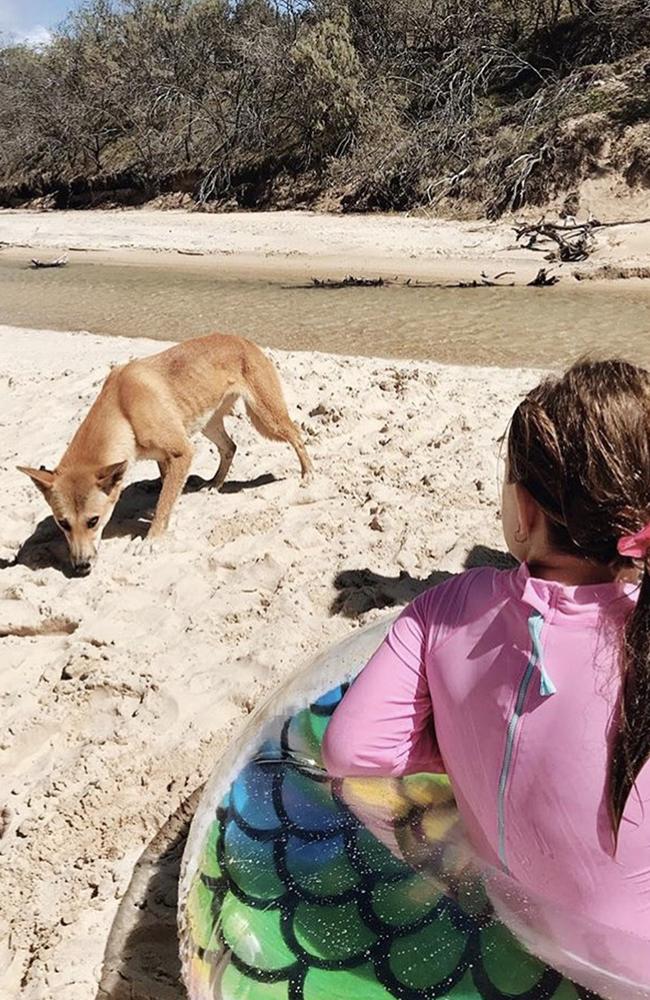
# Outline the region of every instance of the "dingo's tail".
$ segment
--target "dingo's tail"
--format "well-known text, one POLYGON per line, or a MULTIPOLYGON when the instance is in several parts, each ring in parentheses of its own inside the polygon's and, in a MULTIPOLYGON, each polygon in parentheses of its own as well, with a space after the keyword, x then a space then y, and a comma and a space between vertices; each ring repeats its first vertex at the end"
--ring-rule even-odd
POLYGON ((289 417, 279 377, 273 365, 263 352, 255 353, 255 362, 245 366, 244 374, 246 387, 242 394, 247 413, 254 427, 263 437, 277 441, 285 441, 293 447, 298 457, 303 478, 312 472, 312 465, 306 451, 299 429, 289 417))

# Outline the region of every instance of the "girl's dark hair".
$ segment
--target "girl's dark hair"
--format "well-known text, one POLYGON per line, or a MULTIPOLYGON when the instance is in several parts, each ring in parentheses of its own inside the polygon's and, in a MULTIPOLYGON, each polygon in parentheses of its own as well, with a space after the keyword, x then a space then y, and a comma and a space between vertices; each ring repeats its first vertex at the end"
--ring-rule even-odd
MULTIPOLYGON (((509 480, 525 487, 547 517, 551 543, 560 550, 618 570, 632 564, 618 554, 617 543, 621 536, 637 532, 650 521, 650 373, 620 360, 577 363, 560 378, 548 378, 528 394, 513 415, 508 437, 509 480)), ((650 755, 650 559, 645 559, 637 605, 627 621, 621 652, 622 687, 618 717, 610 758, 608 789, 613 829, 616 838, 626 802, 639 773, 650 755)))

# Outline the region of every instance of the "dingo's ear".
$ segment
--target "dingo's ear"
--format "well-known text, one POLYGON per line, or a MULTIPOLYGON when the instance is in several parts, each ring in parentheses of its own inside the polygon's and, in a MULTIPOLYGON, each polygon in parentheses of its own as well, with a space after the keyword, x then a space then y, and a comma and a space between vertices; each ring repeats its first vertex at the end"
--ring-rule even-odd
POLYGON ((127 469, 128 464, 125 460, 99 469, 96 474, 97 486, 108 495, 123 479, 127 469))
POLYGON ((51 471, 47 470, 43 467, 37 470, 37 469, 26 467, 17 467, 19 471, 29 476, 40 491, 45 495, 51 490, 54 480, 55 474, 51 471))

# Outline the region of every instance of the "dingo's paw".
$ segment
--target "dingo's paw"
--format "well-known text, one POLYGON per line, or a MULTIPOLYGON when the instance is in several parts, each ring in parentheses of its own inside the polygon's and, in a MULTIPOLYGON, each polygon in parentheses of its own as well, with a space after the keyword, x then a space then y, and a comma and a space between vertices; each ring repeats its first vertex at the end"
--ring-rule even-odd
POLYGON ((139 537, 132 540, 128 547, 128 554, 142 558, 152 554, 155 550, 156 546, 156 535, 153 539, 148 535, 144 537, 139 537))
POLYGON ((313 484, 315 480, 315 476, 314 469, 310 468, 305 474, 301 476, 300 482, 300 486, 304 488, 305 487, 313 484))

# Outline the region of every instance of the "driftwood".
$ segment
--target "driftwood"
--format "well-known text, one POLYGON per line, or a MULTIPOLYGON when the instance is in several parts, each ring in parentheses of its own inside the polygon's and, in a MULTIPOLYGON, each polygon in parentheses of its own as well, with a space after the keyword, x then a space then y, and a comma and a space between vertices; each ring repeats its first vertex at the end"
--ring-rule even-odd
POLYGON ((349 275, 340 280, 311 278, 312 285, 305 287, 336 289, 354 287, 382 287, 392 283, 392 282, 381 277, 375 279, 369 278, 359 278, 349 275))
POLYGON ((64 267, 68 262, 68 254, 63 254, 57 258, 49 261, 45 261, 34 258, 31 261, 31 265, 33 269, 53 268, 64 267))
POLYGON ((524 248, 545 253, 545 259, 550 261, 559 260, 563 262, 576 262, 585 260, 595 248, 595 240, 593 234, 593 227, 589 222, 580 227, 559 226, 552 223, 540 222, 536 224, 516 227, 517 240, 528 239, 524 248), (549 252, 548 245, 542 246, 537 245, 539 240, 555 242, 557 249, 549 252))
POLYGON ((324 289, 365 288, 385 287, 395 284, 410 286, 412 279, 402 280, 396 279, 356 277, 349 275, 342 279, 320 279, 313 276, 308 284, 282 285, 283 290, 310 289, 324 289))
MULTIPOLYGON (((456 288, 509 288, 516 287, 516 282, 503 283, 498 281, 499 278, 515 273, 506 271, 495 275, 493 279, 489 279, 482 271, 480 281, 474 280, 470 282, 459 282, 454 284, 440 285, 435 287, 456 288)), ((526 283, 526 287, 550 287, 556 284, 560 281, 559 277, 548 273, 546 268, 541 268, 533 280, 526 283)))
POLYGON ((400 280, 396 278, 392 280, 380 278, 375 279, 347 277, 341 281, 321 280, 313 278, 311 287, 322 288, 365 287, 383 287, 395 284, 415 289, 430 288, 464 288, 487 287, 512 287, 515 283, 499 284, 498 279, 505 276, 513 274, 514 272, 505 271, 498 274, 491 279, 482 271, 480 280, 462 281, 451 283, 426 282, 417 280, 413 282, 411 278, 400 280))
POLYGON ((593 217, 582 223, 558 223, 548 222, 543 219, 536 223, 530 224, 526 223, 514 226, 518 244, 526 238, 525 249, 545 253, 545 259, 549 261, 576 262, 583 261, 596 249, 595 230, 630 225, 650 224, 650 218, 604 222, 593 217), (548 247, 549 242, 556 244, 556 249, 549 252, 548 247))
MULTIPOLYGON (((514 271, 502 271, 490 278, 483 270, 479 279, 461 280, 454 282, 430 282, 418 280, 414 281, 410 278, 405 279, 359 278, 348 276, 341 280, 312 278, 310 284, 290 285, 281 286, 286 290, 305 289, 338 289, 356 287, 368 288, 383 287, 395 285, 412 289, 465 289, 488 288, 511 288, 517 285, 516 281, 507 282, 499 281, 503 278, 514 275, 514 271)), ((545 268, 541 268, 534 279, 527 285, 537 287, 549 287, 560 281, 559 277, 549 275, 545 268)))
POLYGON ((444 285, 438 287, 457 288, 470 288, 493 287, 515 287, 515 282, 501 283, 497 280, 502 277, 514 274, 514 272, 505 271, 498 274, 491 278, 486 275, 485 272, 481 272, 480 280, 464 281, 460 281, 456 283, 444 285))

